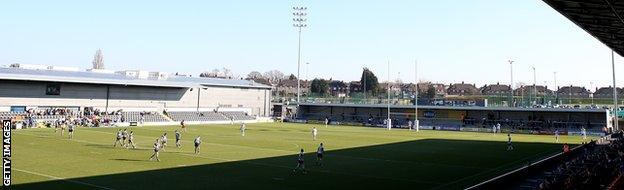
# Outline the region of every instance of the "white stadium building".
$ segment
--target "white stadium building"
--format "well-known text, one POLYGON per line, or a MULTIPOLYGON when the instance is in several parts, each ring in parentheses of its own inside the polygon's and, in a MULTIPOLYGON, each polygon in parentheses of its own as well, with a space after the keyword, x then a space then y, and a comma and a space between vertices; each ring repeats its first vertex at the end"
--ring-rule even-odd
MULTIPOLYGON (((73 113, 83 113, 87 110, 96 110, 106 113, 101 117, 106 117, 112 112, 117 111, 125 116, 124 122, 138 122, 139 118, 148 122, 158 123, 177 122, 183 120, 193 123, 228 122, 242 120, 256 121, 270 116, 271 87, 251 81, 233 79, 201 78, 185 76, 172 75, 162 72, 151 72, 135 70, 118 71, 98 70, 93 69, 82 71, 73 68, 14 64, 9 67, 0 67, 0 117, 10 118, 18 114, 31 110, 62 109, 69 110, 73 113)), ((46 115, 33 116, 38 119, 53 119, 60 116, 46 115)))

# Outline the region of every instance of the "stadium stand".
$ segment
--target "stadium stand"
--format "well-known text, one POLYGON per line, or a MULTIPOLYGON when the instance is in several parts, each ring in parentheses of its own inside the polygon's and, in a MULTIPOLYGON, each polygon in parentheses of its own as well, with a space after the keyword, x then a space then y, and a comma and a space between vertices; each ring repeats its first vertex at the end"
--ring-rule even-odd
MULTIPOLYGON (((5 112, 19 110, 27 111, 32 108, 37 109, 29 114, 40 115, 80 115, 94 115, 89 111, 98 109, 110 113, 97 115, 110 115, 111 110, 120 109, 127 111, 145 111, 160 112, 164 110, 184 111, 203 110, 207 111, 217 108, 232 108, 227 111, 237 111, 244 110, 251 115, 262 117, 270 116, 271 87, 251 81, 239 79, 224 79, 186 76, 161 72, 153 72, 134 70, 112 71, 69 71, 49 69, 28 69, 31 67, 6 67, 0 66, 0 86, 3 90, 0 94, 0 110, 5 112)), ((144 118, 146 122, 168 121, 168 118, 155 115, 144 118)), ((137 113, 127 113, 127 121, 138 121, 137 113)), ((37 116, 36 118, 54 119, 58 116, 37 116)))
POLYGON ((226 117, 235 120, 254 120, 255 118, 256 117, 250 116, 246 113, 241 111, 227 111, 225 112, 220 112, 226 117))
MULTIPOLYGON (((500 124, 503 131, 510 130, 519 133, 542 134, 552 134, 557 130, 562 134, 572 134, 579 135, 583 127, 590 134, 598 135, 602 134, 607 126, 607 114, 606 110, 584 109, 509 108, 471 107, 419 106, 418 115, 420 129, 490 132, 493 126, 500 124)), ((284 119, 288 121, 300 122, 323 123, 327 117, 332 124, 356 125, 384 127, 388 116, 387 105, 360 105, 338 104, 311 104, 307 103, 299 105, 301 112, 294 117, 284 119)), ((407 128, 409 121, 414 119, 414 107, 408 106, 391 106, 392 128, 407 128)))
POLYGON ((544 190, 557 189, 624 189, 624 183, 622 179, 624 172, 624 161, 621 156, 624 155, 624 143, 622 140, 622 132, 610 135, 609 137, 589 142, 568 150, 567 144, 563 145, 563 151, 547 158, 496 177, 468 188, 469 190, 476 189, 511 189, 515 190, 536 189, 544 190))
POLYGON ((241 111, 227 111, 223 112, 207 111, 198 112, 194 111, 174 111, 167 113, 170 118, 175 121, 183 121, 181 120, 188 121, 226 121, 233 120, 237 121, 246 120, 253 120, 257 118, 249 115, 245 112, 241 111))
POLYGON ((63 118, 66 116, 64 115, 33 115, 32 118, 38 120, 54 120, 58 119, 63 118))
POLYGON ((210 111, 200 112, 190 112, 178 111, 174 111, 172 112, 168 112, 168 115, 172 120, 177 121, 183 121, 181 120, 188 121, 222 121, 229 120, 228 118, 223 115, 219 113, 210 111))
POLYGON ((220 121, 218 122, 255 120, 257 117, 249 115, 243 111, 227 111, 223 112, 213 111, 203 111, 199 112, 193 111, 173 111, 160 113, 153 111, 127 111, 119 110, 106 112, 96 109, 91 110, 89 109, 84 112, 62 111, 50 111, 51 109, 41 110, 35 109, 31 109, 25 112, 0 112, 0 120, 10 119, 11 120, 16 119, 20 121, 24 121, 28 126, 32 126, 34 122, 40 122, 53 123, 59 120, 71 118, 76 120, 87 126, 100 126, 100 124, 107 125, 132 122, 143 123, 160 123, 185 121, 200 122, 209 122, 220 121))
POLYGON ((130 112, 122 112, 121 115, 114 115, 109 114, 105 115, 102 115, 102 119, 107 119, 115 121, 116 120, 123 120, 120 122, 165 122, 170 121, 162 115, 156 112, 136 111, 132 111, 130 112))
MULTIPOLYGON (((568 159, 558 165, 553 169, 542 173, 539 185, 533 186, 537 189, 547 190, 545 189, 604 189, 621 175, 624 170, 624 163, 622 159, 622 155, 624 150, 624 143, 620 140, 615 140, 605 145, 599 145, 595 143, 591 143, 585 146, 582 154, 568 159)), ((615 189, 622 189, 620 187, 615 189)))
POLYGON ((11 119, 24 114, 24 112, 0 112, 0 120, 2 120, 11 119))

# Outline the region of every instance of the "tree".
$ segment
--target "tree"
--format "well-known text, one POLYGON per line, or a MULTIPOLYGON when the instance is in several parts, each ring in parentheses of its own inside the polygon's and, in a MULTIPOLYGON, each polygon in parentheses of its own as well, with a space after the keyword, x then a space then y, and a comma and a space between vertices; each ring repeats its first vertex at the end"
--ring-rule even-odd
POLYGON ((272 86, 276 86, 281 80, 283 80, 285 75, 281 72, 278 70, 272 70, 264 73, 264 78, 267 79, 272 86))
POLYGON ((256 71, 252 71, 247 75, 247 79, 259 79, 264 78, 262 74, 260 72, 256 71))
POLYGON ((220 77, 230 79, 234 78, 234 74, 231 71, 231 70, 225 67, 223 67, 221 73, 219 74, 223 75, 220 77))
POLYGON ((298 78, 293 74, 291 74, 288 79, 291 80, 295 80, 298 78))
POLYGON ((96 52, 96 53, 92 62, 93 67, 91 68, 96 69, 104 69, 104 65, 103 58, 102 50, 100 49, 99 48, 96 52))
POLYGON ((427 90, 425 94, 424 93, 424 98, 430 99, 434 99, 436 94, 436 91, 434 86, 433 85, 429 85, 427 90))
POLYGON ((364 68, 362 74, 360 82, 361 82, 364 91, 365 88, 366 93, 371 92, 375 95, 377 94, 379 89, 379 85, 378 80, 374 73, 367 68, 364 68))
POLYGON ((200 73, 200 77, 215 78, 220 78, 229 79, 236 78, 230 69, 224 67, 222 70, 216 69, 211 70, 213 71, 207 71, 200 73))
POLYGON ((198 76, 202 77, 211 78, 217 78, 217 75, 218 77, 220 71, 218 69, 214 69, 211 71, 205 71, 199 74, 201 75, 198 76))
POLYGON ((214 72, 210 72, 206 71, 201 73, 200 73, 199 77, 213 78, 217 76, 212 73, 214 72))
POLYGON ((329 82, 323 79, 319 79, 315 78, 312 82, 310 87, 311 89, 309 90, 313 93, 317 93, 321 95, 326 95, 328 92, 329 86, 329 82))

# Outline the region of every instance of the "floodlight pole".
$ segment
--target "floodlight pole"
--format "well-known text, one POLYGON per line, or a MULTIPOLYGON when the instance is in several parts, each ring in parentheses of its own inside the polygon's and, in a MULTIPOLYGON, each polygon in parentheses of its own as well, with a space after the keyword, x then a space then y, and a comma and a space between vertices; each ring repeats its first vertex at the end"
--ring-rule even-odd
POLYGON ((591 92, 591 91, 593 88, 593 82, 590 81, 590 89, 588 91, 590 92, 591 100, 591 104, 593 107, 594 103, 594 92, 591 92))
POLYGON ((311 63, 307 62, 306 63, 306 69, 305 76, 306 82, 308 79, 308 74, 309 64, 311 63))
POLYGON ((559 104, 558 95, 558 90, 559 90, 557 86, 557 78, 556 76, 557 72, 553 72, 554 76, 554 84, 555 92, 554 90, 555 94, 555 100, 556 102, 554 103, 559 104))
POLYGON ((613 100, 614 106, 613 110, 614 114, 614 130, 619 130, 618 113, 618 112, 617 93, 615 69, 614 53, 613 49, 611 53, 612 63, 612 68, 613 86, 613 100))
MULTIPOLYGON (((534 100, 536 104, 537 102, 537 97, 538 99, 537 94, 536 79, 536 70, 534 66, 531 68, 533 69, 534 79, 534 85, 533 83, 534 89, 534 100)), ((533 105, 535 105, 534 103, 533 105)))
POLYGON ((297 71, 297 104, 299 107, 300 101, 300 69, 301 63, 300 65, 301 59, 301 36, 302 28, 303 28, 307 27, 306 22, 307 21, 306 17, 307 13, 306 14, 307 7, 293 7, 293 13, 294 19, 293 17, 294 24, 292 25, 298 29, 298 50, 297 71))

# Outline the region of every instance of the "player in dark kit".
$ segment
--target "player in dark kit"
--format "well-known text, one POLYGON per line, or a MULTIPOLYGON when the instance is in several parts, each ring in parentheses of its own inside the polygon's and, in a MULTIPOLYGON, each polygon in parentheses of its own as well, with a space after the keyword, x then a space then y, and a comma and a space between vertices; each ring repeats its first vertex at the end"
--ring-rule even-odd
POLYGON ((134 136, 133 131, 130 131, 129 135, 128 136, 128 143, 127 148, 130 148, 130 145, 134 150, 136 147, 136 146, 134 142, 134 136))
POLYGON ((200 146, 202 142, 200 138, 200 136, 198 136, 194 141, 195 150, 195 154, 199 154, 200 152, 200 146))
POLYGON ((185 124, 185 122, 183 119, 180 123, 182 131, 187 132, 185 124))
POLYGON ((175 130, 175 140, 176 138, 175 143, 176 147, 179 148, 181 147, 180 140, 181 142, 181 135, 179 131, 177 130, 175 130))
POLYGON ((301 149, 299 154, 298 155, 297 161, 297 165, 295 169, 293 169, 293 173, 296 173, 298 171, 303 171, 301 172, 305 174, 308 172, 305 170, 304 157, 304 151, 305 150, 301 149))
POLYGON ((322 165, 322 161, 324 153, 324 148, 323 143, 320 143, 319 147, 317 149, 317 165, 322 165))
POLYGON ((122 132, 122 146, 125 147, 127 146, 126 140, 128 136, 127 128, 126 130, 125 128, 122 132))

